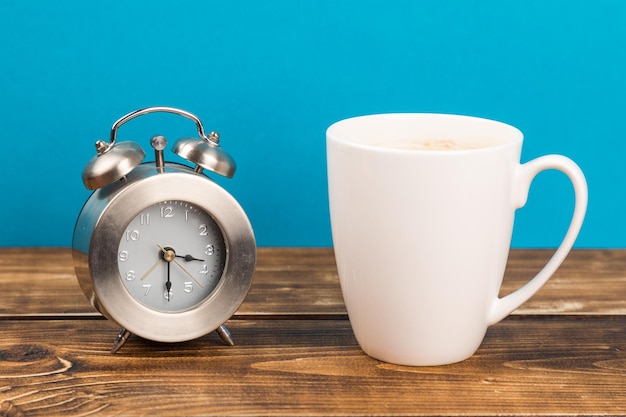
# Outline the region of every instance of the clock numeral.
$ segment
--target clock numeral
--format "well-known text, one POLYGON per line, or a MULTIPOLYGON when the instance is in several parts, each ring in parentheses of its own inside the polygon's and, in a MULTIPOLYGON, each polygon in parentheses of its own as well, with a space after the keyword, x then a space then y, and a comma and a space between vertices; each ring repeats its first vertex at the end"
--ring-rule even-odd
POLYGON ((208 234, 208 226, 205 224, 201 224, 199 227, 200 233, 199 231, 199 236, 207 236, 208 234))
POLYGON ((148 213, 144 214, 141 214, 140 217, 140 224, 143 225, 149 225, 150 223, 150 214, 148 213))
POLYGON ((126 240, 129 241, 138 241, 140 237, 140 232, 137 230, 128 231, 127 229, 126 234, 126 240))
POLYGON ((189 219, 189 211, 187 210, 185 210, 185 221, 187 222, 189 219))
POLYGON ((193 283, 191 282, 184 282, 184 291, 187 293, 191 293, 193 290, 193 283))
POLYGON ((143 284, 145 285, 141 285, 143 286, 141 287, 145 289, 144 296, 147 296, 149 294, 152 284, 143 284))
POLYGON ((172 290, 164 290, 163 296, 166 300, 170 301, 172 299, 173 295, 173 294, 172 290))
POLYGON ((210 256, 214 254, 214 246, 211 244, 206 246, 205 251, 204 253, 209 256, 210 256))
POLYGON ((163 218, 170 218, 174 217, 173 211, 173 207, 169 206, 165 206, 167 207, 161 207, 160 211, 162 219, 163 218))
POLYGON ((208 271, 208 266, 205 264, 203 264, 202 267, 199 272, 201 274, 206 274, 204 275, 208 274, 209 270, 208 271))
POLYGON ((119 253, 119 260, 120 262, 124 262, 128 261, 129 257, 129 255, 127 251, 122 251, 120 252, 119 253))
POLYGON ((134 270, 129 270, 126 275, 126 280, 129 281, 134 281, 136 277, 136 274, 134 270))

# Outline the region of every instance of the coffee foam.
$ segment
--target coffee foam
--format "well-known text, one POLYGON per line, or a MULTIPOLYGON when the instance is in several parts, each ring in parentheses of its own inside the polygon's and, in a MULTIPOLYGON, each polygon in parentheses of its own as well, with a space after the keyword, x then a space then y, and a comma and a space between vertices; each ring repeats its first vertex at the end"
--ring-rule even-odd
POLYGON ((403 150, 445 151, 464 150, 478 149, 495 146, 501 143, 500 141, 492 139, 459 140, 449 139, 433 139, 427 140, 408 139, 402 140, 377 143, 377 146, 382 147, 403 150))

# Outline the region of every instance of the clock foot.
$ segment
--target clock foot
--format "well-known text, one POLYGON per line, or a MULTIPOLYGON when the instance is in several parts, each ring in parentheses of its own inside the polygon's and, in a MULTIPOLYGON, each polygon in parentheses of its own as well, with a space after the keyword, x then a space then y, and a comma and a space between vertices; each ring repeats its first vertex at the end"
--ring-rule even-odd
POLYGON ((123 346, 130 336, 132 332, 130 332, 124 328, 122 328, 116 338, 111 349, 111 353, 114 354, 123 346))
POLYGON ((234 346, 234 341, 233 341, 230 329, 225 325, 223 324, 216 329, 216 331, 220 337, 226 344, 230 346, 234 346))

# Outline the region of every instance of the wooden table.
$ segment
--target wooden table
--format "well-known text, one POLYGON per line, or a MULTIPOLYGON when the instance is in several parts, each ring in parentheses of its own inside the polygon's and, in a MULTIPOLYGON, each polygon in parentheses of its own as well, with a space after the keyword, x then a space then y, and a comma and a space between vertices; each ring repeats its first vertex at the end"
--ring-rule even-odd
MULTIPOLYGON (((244 304, 229 323, 237 346, 226 347, 215 333, 190 342, 175 344, 152 343, 133 336, 115 356, 109 352, 118 327, 103 318, 87 303, 74 276, 69 248, 1 248, 0 261, 0 415, 16 416, 157 415, 368 415, 579 415, 626 414, 626 251, 577 250, 573 252, 551 281, 530 301, 511 316, 490 329, 481 348, 472 358, 457 364, 438 367, 403 367, 380 362, 363 354, 353 336, 341 297, 333 254, 331 249, 259 249, 255 282, 244 304)), ((514 250, 510 257, 503 292, 519 287, 552 253, 544 250, 514 250)))

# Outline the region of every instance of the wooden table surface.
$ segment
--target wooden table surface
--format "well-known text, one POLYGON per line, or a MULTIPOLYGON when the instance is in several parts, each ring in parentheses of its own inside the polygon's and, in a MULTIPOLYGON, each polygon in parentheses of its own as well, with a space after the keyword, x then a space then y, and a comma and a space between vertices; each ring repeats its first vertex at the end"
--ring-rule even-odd
MULTIPOLYGON (((626 415, 626 250, 575 250, 548 284, 518 311, 490 329, 480 349, 472 358, 458 364, 436 367, 404 367, 380 362, 365 355, 356 344, 343 304, 332 249, 260 248, 255 281, 245 302, 229 323, 236 346, 225 346, 215 332, 190 342, 174 344, 154 343, 133 336, 115 356, 109 350, 119 328, 101 317, 90 305, 80 290, 73 272, 70 248, 0 248, 0 415, 14 416, 161 415, 574 415, 626 415)), ((552 252, 543 250, 515 250, 511 253, 502 294, 517 288, 542 266, 552 252)))

